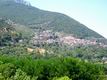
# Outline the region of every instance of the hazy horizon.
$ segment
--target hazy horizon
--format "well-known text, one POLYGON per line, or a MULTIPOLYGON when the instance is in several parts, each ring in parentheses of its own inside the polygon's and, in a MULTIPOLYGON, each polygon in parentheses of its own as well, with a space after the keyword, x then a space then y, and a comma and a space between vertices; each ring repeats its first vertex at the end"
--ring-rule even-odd
POLYGON ((107 24, 106 22, 107 20, 107 10, 106 6, 107 8, 106 2, 107 4, 107 0, 86 0, 88 1, 84 0, 72 0, 66 1, 68 0, 64 1, 66 0, 61 1, 63 0, 44 0, 46 1, 42 0, 25 0, 31 3, 31 5, 37 7, 37 8, 50 11, 62 13, 67 15, 71 17, 76 20, 85 25, 91 29, 97 32, 103 36, 107 38, 107 30, 106 32, 107 26, 106 28, 107 24))

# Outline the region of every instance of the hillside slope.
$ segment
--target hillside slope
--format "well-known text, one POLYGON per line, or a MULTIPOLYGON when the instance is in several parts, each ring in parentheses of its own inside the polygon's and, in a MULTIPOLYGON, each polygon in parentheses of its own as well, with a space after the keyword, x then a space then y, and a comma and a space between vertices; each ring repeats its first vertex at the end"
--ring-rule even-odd
MULTIPOLYGON (((0 17, 2 18, 6 18, 10 19, 15 22, 20 24, 28 26, 32 28, 41 29, 41 28, 44 29, 51 29, 55 31, 60 31, 66 33, 72 34, 77 37, 82 38, 92 37, 99 38, 103 38, 102 36, 95 32, 91 30, 82 24, 71 18, 65 15, 60 13, 52 12, 41 10, 37 8, 33 7, 29 5, 27 5, 23 3, 18 2, 17 4, 14 0, 0 0, 0 17)), ((18 0, 21 1, 23 0, 18 0)))

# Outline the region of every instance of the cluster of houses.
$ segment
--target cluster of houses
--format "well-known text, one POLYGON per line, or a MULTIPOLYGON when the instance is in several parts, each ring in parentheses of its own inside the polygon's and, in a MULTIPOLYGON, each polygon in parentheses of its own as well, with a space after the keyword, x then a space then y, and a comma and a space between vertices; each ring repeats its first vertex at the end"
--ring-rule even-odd
POLYGON ((92 40, 79 39, 72 36, 67 36, 63 37, 60 39, 62 43, 64 43, 68 44, 72 46, 75 45, 79 45, 77 44, 82 45, 96 45, 97 44, 96 40, 90 41, 92 40))
POLYGON ((35 33, 35 35, 32 40, 32 43, 34 44, 43 43, 41 44, 48 43, 50 44, 51 43, 59 42, 59 38, 55 33, 50 30, 46 30, 46 31, 35 33))
POLYGON ((53 43, 66 44, 71 45, 69 46, 82 45, 97 45, 98 44, 103 47, 107 47, 107 45, 101 44, 103 43, 98 43, 95 39, 91 40, 81 39, 74 37, 71 35, 62 35, 61 37, 61 35, 54 32, 50 30, 45 30, 47 31, 43 31, 41 32, 35 33, 35 35, 32 40, 33 45, 34 44, 36 44, 41 43, 39 44, 43 43, 41 44, 48 43, 48 44, 53 43))

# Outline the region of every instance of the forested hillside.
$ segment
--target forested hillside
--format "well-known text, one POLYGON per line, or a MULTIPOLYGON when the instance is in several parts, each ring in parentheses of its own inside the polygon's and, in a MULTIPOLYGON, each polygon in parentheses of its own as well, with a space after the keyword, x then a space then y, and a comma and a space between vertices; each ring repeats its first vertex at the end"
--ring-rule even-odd
POLYGON ((29 5, 27 5, 23 3, 17 3, 13 0, 0 0, 0 17, 3 18, 7 18, 17 23, 28 26, 34 29, 34 28, 38 29, 36 28, 48 29, 50 30, 51 29, 55 31, 58 31, 72 34, 77 37, 82 38, 90 37, 103 38, 102 36, 95 32, 91 30, 82 24, 71 18, 65 15, 60 13, 52 12, 41 10, 37 8, 33 7, 29 5))

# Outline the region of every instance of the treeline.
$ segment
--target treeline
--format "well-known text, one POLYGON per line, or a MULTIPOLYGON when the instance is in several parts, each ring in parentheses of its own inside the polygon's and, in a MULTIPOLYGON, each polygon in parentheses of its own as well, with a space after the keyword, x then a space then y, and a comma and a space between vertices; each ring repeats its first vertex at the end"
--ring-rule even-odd
POLYGON ((44 55, 39 55, 35 52, 29 53, 27 50, 27 48, 36 49, 39 47, 32 47, 32 45, 27 45, 27 43, 22 43, 24 44, 17 43, 16 45, 6 46, 2 48, 0 48, 0 53, 3 54, 13 55, 17 56, 21 55, 19 56, 24 55, 28 55, 29 57, 29 55, 36 58, 40 57, 44 58, 42 57, 47 58, 56 57, 60 56, 64 57, 71 56, 69 57, 79 58, 85 60, 91 61, 97 63, 95 62, 99 62, 103 63, 102 62, 103 57, 107 57, 107 48, 100 47, 96 46, 83 46, 73 47, 75 48, 68 46, 62 46, 55 44, 48 44, 40 45, 42 46, 38 48, 46 50, 44 51, 46 52, 42 54, 44 55))
POLYGON ((72 80, 70 79, 75 80, 104 80, 106 77, 104 73, 103 68, 101 65, 95 64, 88 62, 82 61, 81 59, 77 59, 69 57, 63 58, 65 57, 59 57, 61 58, 55 57, 57 58, 43 59, 44 58, 38 59, 33 59, 30 57, 23 57, 25 56, 19 57, 3 55, 0 55, 0 80, 72 80))
POLYGON ((64 56, 64 57, 68 56, 76 58, 80 58, 81 59, 90 61, 95 62, 102 62, 103 57, 107 57, 107 53, 106 55, 107 51, 107 48, 106 47, 102 47, 98 45, 90 45, 82 46, 80 45, 76 46, 72 47, 74 46, 65 45, 51 44, 46 44, 41 47, 45 48, 46 50, 50 50, 49 51, 54 53, 54 56, 64 56))

